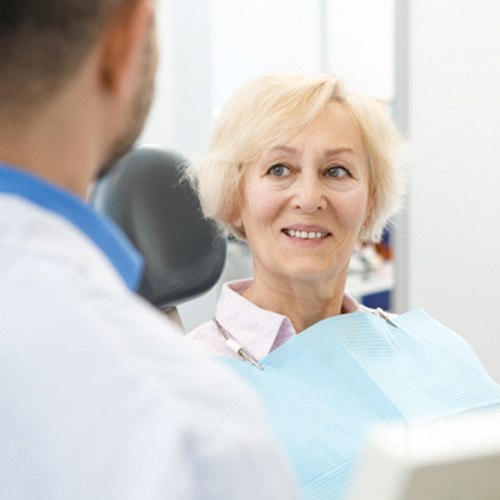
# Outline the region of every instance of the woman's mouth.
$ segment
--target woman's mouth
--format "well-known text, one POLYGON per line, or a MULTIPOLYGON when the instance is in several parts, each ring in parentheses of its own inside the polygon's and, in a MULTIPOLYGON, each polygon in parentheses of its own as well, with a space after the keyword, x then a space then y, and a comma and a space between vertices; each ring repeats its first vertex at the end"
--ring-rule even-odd
POLYGON ((289 229, 283 229, 284 233, 293 238, 296 238, 304 240, 321 239, 325 238, 331 234, 327 232, 313 231, 305 231, 289 229))

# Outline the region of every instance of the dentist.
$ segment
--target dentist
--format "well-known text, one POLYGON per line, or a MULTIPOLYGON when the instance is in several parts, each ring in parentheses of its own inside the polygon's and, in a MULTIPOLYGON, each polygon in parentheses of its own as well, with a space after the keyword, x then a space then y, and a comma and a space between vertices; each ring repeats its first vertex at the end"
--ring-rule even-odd
POLYGON ((119 230, 90 209, 83 201, 91 182, 132 145, 141 130, 150 105, 156 68, 155 6, 152 0, 10 0, 0 3, 0 259, 0 496, 3 500, 194 499, 295 499, 295 489, 285 460, 271 434, 256 395, 230 373, 186 347, 173 325, 134 293, 141 275, 141 258, 119 230))

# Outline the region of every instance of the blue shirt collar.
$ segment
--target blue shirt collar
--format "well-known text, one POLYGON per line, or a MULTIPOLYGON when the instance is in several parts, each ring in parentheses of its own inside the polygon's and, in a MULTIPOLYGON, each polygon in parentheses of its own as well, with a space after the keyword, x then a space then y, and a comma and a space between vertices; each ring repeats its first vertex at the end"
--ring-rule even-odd
POLYGON ((0 164, 0 192, 19 195, 44 208, 52 211, 64 217, 85 234, 101 249, 118 272, 128 287, 134 291, 138 288, 143 268, 143 259, 124 234, 113 221, 99 214, 81 200, 72 194, 38 177, 20 169, 0 164))

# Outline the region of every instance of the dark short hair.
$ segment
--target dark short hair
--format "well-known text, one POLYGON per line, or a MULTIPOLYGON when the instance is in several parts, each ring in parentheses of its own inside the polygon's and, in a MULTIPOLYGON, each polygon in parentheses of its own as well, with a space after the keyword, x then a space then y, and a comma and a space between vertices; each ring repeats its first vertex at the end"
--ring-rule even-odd
POLYGON ((0 104, 12 102, 20 104, 35 104, 54 94, 79 67, 102 29, 111 9, 128 0, 0 0, 0 104))

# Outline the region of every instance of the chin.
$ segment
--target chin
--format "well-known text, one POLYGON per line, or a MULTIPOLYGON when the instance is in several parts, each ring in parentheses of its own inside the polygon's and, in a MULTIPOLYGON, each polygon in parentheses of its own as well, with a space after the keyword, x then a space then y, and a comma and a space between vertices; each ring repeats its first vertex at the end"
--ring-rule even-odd
POLYGON ((315 266, 309 267, 303 267, 296 269, 288 274, 290 280, 299 282, 320 283, 335 281, 339 278, 340 272, 335 269, 321 267, 315 266))

